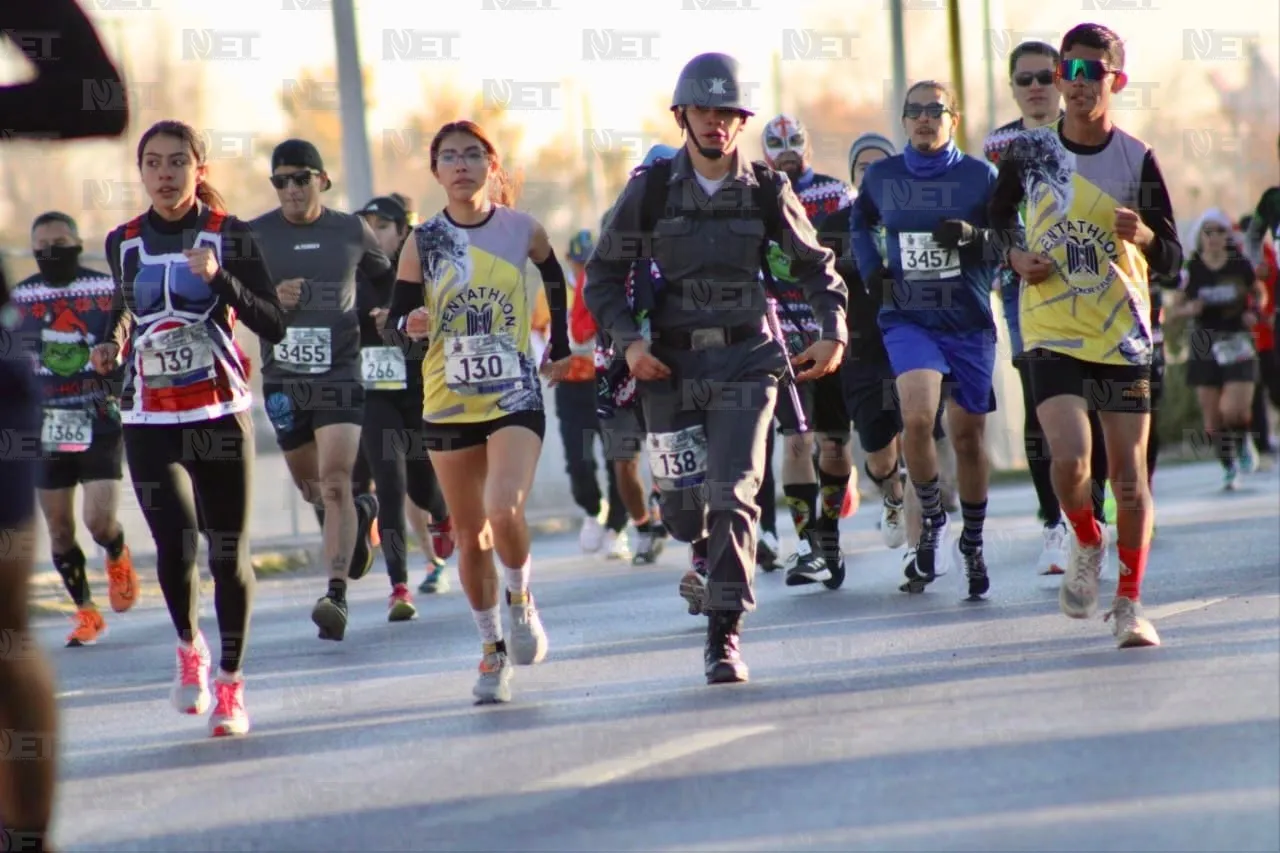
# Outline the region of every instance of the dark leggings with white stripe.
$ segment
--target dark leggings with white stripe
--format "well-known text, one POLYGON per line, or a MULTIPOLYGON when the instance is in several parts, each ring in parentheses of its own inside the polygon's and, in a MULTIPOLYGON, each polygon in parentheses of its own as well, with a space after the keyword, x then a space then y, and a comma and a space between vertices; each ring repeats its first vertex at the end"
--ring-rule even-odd
POLYGON ((240 670, 246 645, 255 578, 250 555, 249 525, 252 469, 255 452, 251 415, 247 412, 206 422, 179 425, 129 426, 124 427, 125 448, 134 490, 152 534, 157 550, 157 576, 174 626, 181 641, 190 643, 197 630, 199 603, 199 574, 196 564, 198 536, 203 533, 208 547, 209 566, 215 585, 214 602, 221 643, 220 669, 231 674, 240 670))
POLYGON ((409 391, 371 391, 366 394, 361 440, 362 452, 376 487, 379 506, 379 533, 390 582, 394 585, 408 583, 405 501, 406 492, 417 506, 431 514, 433 523, 441 521, 447 516, 447 509, 422 436, 421 395, 409 391))

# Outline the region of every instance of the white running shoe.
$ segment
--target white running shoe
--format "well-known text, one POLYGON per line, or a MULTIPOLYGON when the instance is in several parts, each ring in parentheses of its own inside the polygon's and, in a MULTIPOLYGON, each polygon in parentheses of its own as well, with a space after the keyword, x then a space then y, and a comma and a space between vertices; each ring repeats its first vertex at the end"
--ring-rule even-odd
POLYGON ((579 539, 580 549, 587 554, 593 554, 599 552, 603 545, 605 536, 605 529, 597 518, 589 516, 584 518, 580 532, 579 539))
POLYGON ((1037 561, 1037 572, 1042 575, 1060 575, 1065 573, 1068 558, 1067 551, 1067 539, 1070 534, 1064 521, 1059 520, 1058 524, 1044 527, 1043 532, 1044 541, 1042 550, 1037 561))

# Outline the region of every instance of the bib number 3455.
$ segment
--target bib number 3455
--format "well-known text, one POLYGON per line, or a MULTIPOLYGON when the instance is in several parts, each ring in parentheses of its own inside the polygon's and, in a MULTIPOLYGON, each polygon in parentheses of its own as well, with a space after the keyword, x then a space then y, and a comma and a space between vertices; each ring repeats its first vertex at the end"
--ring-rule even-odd
POLYGON ((661 489, 668 490, 691 488, 705 483, 707 466, 707 440, 703 425, 696 425, 676 432, 651 433, 645 438, 652 475, 661 489))

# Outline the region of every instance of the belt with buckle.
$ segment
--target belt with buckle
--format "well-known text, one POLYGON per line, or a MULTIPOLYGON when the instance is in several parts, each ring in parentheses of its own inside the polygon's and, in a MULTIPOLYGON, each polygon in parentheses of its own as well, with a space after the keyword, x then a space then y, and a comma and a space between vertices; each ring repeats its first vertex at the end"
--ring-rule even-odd
POLYGON ((762 334, 761 325, 745 324, 731 327, 714 327, 695 329, 654 330, 653 335, 654 343, 674 349, 689 350, 702 350, 720 348, 750 340, 762 334))

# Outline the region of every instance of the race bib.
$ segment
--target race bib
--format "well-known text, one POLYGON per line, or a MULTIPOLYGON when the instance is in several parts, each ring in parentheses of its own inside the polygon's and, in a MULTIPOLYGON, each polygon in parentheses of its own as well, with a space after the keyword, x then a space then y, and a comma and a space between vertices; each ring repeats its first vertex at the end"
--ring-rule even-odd
POLYGON ((445 375, 447 388, 459 394, 493 394, 519 387, 522 376, 519 357, 513 339, 500 335, 477 335, 452 338, 445 341, 445 375))
POLYGON ((689 488, 700 485, 705 481, 707 464, 707 439, 702 424, 671 433, 651 433, 646 436, 646 443, 651 473, 661 488, 669 490, 689 488))
POLYGON ((908 279, 939 279, 954 278, 960 275, 959 251, 944 249, 937 244, 930 233, 922 232, 904 232, 899 235, 900 259, 904 277, 908 279))
POLYGON ((93 433, 91 413, 85 410, 51 409, 44 409, 42 432, 42 445, 47 452, 72 453, 83 452, 91 446, 93 433))
POLYGON ((386 346, 361 349, 362 373, 363 383, 366 389, 375 390, 399 390, 407 387, 407 371, 403 352, 397 347, 386 346))
POLYGON ((274 347, 274 358, 279 365, 290 372, 305 374, 317 374, 329 372, 332 361, 332 331, 327 328, 304 327, 287 329, 286 339, 274 347))
POLYGON ((1215 361, 1221 366, 1228 366, 1251 360, 1255 357, 1255 352, 1252 339, 1248 334, 1241 334, 1212 343, 1212 351, 1215 361))
POLYGON ((155 388, 178 386, 213 379, 215 375, 215 359, 207 328, 202 324, 194 324, 161 332, 149 338, 139 348, 141 363, 141 373, 148 386, 155 388))

